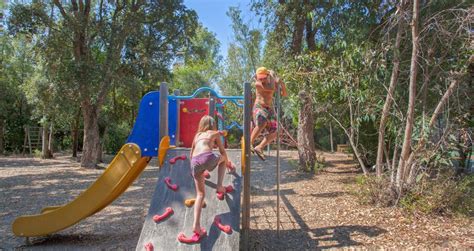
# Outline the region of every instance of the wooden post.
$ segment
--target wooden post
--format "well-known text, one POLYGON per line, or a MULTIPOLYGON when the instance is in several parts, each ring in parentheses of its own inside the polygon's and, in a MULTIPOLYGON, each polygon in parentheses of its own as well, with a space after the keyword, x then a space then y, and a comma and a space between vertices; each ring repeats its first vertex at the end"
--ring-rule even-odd
MULTIPOLYGON (((177 111, 176 109, 177 115, 177 121, 175 137, 175 144, 178 148, 180 145, 180 139, 179 135, 180 127, 180 115, 179 117, 180 111, 180 104, 181 100, 177 99, 176 101, 177 105, 177 111)), ((176 96, 179 96, 180 94, 180 90, 174 90, 173 94, 176 96)))
POLYGON ((53 133, 53 124, 52 121, 50 125, 49 136, 48 149, 48 153, 49 157, 53 158, 53 138, 54 140, 53 133))
POLYGON ((211 94, 209 94, 209 116, 214 117, 216 105, 215 106, 216 102, 215 100, 217 98, 211 94))
POLYGON ((243 197, 242 224, 243 244, 242 246, 243 250, 250 250, 249 242, 250 216, 250 172, 251 168, 250 143, 250 136, 251 108, 251 86, 249 82, 244 83, 244 107, 243 130, 244 142, 245 164, 244 176, 243 197))
POLYGON ((30 129, 28 125, 27 127, 27 135, 28 139, 29 151, 30 155, 32 154, 32 150, 31 141, 30 129))
POLYGON ((160 85, 160 96, 159 100, 160 104, 159 121, 159 137, 157 140, 157 146, 163 137, 168 135, 168 87, 166 82, 162 82, 160 85))

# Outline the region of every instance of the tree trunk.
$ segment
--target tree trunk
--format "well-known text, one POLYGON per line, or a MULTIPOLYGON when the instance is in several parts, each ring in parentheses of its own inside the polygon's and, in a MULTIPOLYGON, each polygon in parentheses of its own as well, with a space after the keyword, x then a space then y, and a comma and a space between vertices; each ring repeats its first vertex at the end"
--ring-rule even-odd
POLYGON ((346 135, 348 139, 350 145, 353 150, 354 154, 356 157, 362 170, 363 170, 364 175, 367 175, 368 173, 367 169, 364 162, 363 161, 357 148, 355 142, 354 144, 353 136, 342 124, 339 120, 336 119, 333 115, 329 113, 329 116, 333 118, 344 132, 346 135))
POLYGON ((53 148, 54 140, 53 127, 53 123, 51 123, 49 132, 49 136, 48 151, 51 158, 53 158, 53 152, 54 154, 53 148))
POLYGON ((409 171, 406 163, 410 155, 411 150, 412 132, 414 124, 415 101, 416 93, 417 68, 417 63, 419 44, 418 18, 419 12, 419 0, 413 0, 413 9, 411 26, 412 34, 412 46, 411 63, 410 70, 409 93, 409 97, 404 136, 398 168, 397 177, 397 186, 400 190, 406 181, 406 177, 409 171))
POLYGON ((367 175, 368 173, 367 169, 364 162, 363 161, 359 152, 358 151, 356 144, 355 144, 353 139, 353 135, 348 135, 349 139, 349 142, 360 165, 362 170, 363 170, 364 175, 367 175))
POLYGON ((397 134, 395 140, 391 166, 392 168, 390 176, 390 186, 392 189, 395 188, 396 178, 396 173, 398 149, 399 149, 398 142, 401 132, 402 128, 400 127, 397 132, 397 134))
POLYGON ((73 140, 72 145, 72 157, 77 157, 77 154, 79 142, 79 129, 81 114, 81 109, 79 109, 77 114, 76 115, 72 131, 72 136, 73 140))
POLYGON ((50 152, 49 149, 49 134, 48 123, 46 122, 43 123, 42 132, 42 151, 41 158, 44 159, 49 159, 52 157, 50 152))
POLYGON ((306 16, 304 12, 304 6, 298 4, 296 7, 295 23, 293 32, 292 41, 292 49, 293 55, 298 55, 301 53, 302 47, 303 38, 304 30, 305 26, 306 16))
MULTIPOLYGON (((433 113, 428 126, 428 130, 431 131, 439 115, 447 103, 449 98, 455 89, 461 81, 460 79, 454 79, 448 88, 439 102, 433 113)), ((408 178, 408 183, 410 184, 414 182, 416 174, 417 174, 416 169, 413 165, 414 159, 416 154, 419 150, 423 148, 426 142, 427 136, 422 138, 421 138, 416 147, 410 155, 407 161, 406 166, 411 167, 408 178)))
POLYGON ((425 66, 423 71, 424 75, 421 93, 422 93, 422 106, 423 120, 425 116, 427 109, 427 105, 428 87, 431 77, 432 71, 430 71, 430 63, 434 61, 434 56, 433 58, 434 53, 434 49, 429 47, 428 52, 427 61, 428 61, 425 66))
POLYGON ((330 134, 330 145, 331 153, 334 153, 334 151, 333 136, 332 125, 330 122, 329 126, 330 134))
POLYGON ((95 105, 91 105, 86 100, 82 105, 83 112, 84 126, 84 139, 83 152, 81 162, 81 166, 87 168, 95 168, 98 163, 99 163, 100 157, 99 155, 101 150, 100 147, 100 142, 98 122, 98 109, 95 105))
POLYGON ((2 119, 0 119, 0 155, 3 155, 4 153, 4 133, 5 121, 2 119))
POLYGON ((309 170, 313 170, 316 162, 316 157, 313 131, 314 127, 313 109, 312 104, 313 103, 311 98, 306 91, 302 90, 299 94, 301 105, 298 117, 299 121, 297 134, 298 144, 299 164, 309 170))
POLYGON ((376 176, 379 177, 382 175, 383 156, 383 152, 385 141, 385 133, 386 123, 389 117, 389 113, 392 103, 394 97, 393 97, 398 80, 400 61, 400 46, 403 29, 404 4, 403 0, 399 2, 398 10, 399 14, 398 18, 397 31, 394 48, 394 52, 393 65, 390 82, 389 88, 383 108, 380 121, 379 130, 377 151, 376 164, 376 176))

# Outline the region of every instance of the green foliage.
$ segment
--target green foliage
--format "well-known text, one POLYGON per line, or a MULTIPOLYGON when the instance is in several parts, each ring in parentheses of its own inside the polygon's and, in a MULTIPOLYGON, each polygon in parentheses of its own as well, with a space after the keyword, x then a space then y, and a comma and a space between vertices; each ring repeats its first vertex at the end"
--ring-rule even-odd
POLYGON ((38 149, 35 149, 33 152, 33 156, 36 158, 41 158, 42 154, 42 151, 38 149))
POLYGON ((220 44, 213 34, 200 24, 195 32, 195 36, 190 41, 188 46, 185 51, 182 60, 184 61, 175 63, 173 70, 173 78, 171 88, 180 90, 182 95, 190 95, 199 87, 216 85, 217 78, 219 71, 221 58, 218 54, 220 44))
POLYGON ((109 124, 107 129, 106 134, 104 137, 104 148, 105 152, 112 154, 113 154, 117 153, 126 141, 128 136, 131 129, 129 125, 125 122, 121 122, 123 123, 117 123, 119 124, 113 123, 109 124))
POLYGON ((31 61, 31 47, 23 41, 24 36, 12 37, 7 34, 1 33, 0 36, 0 114, 0 120, 5 121, 4 136, 4 146, 6 151, 11 152, 22 152, 24 136, 23 126, 29 124, 35 125, 30 122, 31 108, 27 103, 27 99, 21 88, 22 84, 27 80, 29 75, 34 71, 29 62, 31 61))
POLYGON ((222 74, 222 77, 219 82, 219 87, 225 95, 243 95, 243 82, 252 82, 255 70, 261 65, 261 47, 263 40, 262 32, 256 29, 251 29, 248 24, 245 23, 241 16, 241 12, 238 8, 232 7, 228 10, 227 15, 232 19, 232 27, 234 34, 234 41, 229 46, 226 59, 224 65, 224 70, 222 74))
MULTIPOLYGON (((21 53, 29 53, 23 68, 15 66, 15 70, 21 69, 25 73, 15 86, 21 86, 21 93, 26 93, 26 100, 35 109, 32 119, 47 124, 52 124, 63 130, 70 131, 76 124, 78 116, 83 115, 83 119, 90 118, 93 123, 106 120, 105 124, 121 120, 132 125, 140 98, 147 92, 157 88, 157 82, 170 81, 171 75, 169 66, 179 51, 183 50, 196 35, 197 26, 197 17, 195 12, 186 8, 182 1, 140 1, 136 2, 98 1, 86 1, 84 10, 78 12, 70 1, 39 1, 11 4, 7 29, 27 50, 14 50, 19 56, 13 58, 22 60, 21 53)), ((202 48, 192 47, 189 55, 191 60, 198 61, 204 56, 202 48)), ((98 127, 85 127, 86 133, 91 131, 98 127)), ((116 138, 122 138, 123 132, 117 132, 116 138)), ((196 37, 210 42, 208 38, 196 37)), ((212 46, 218 42, 214 39, 212 46)), ((218 51, 214 48, 214 55, 218 51)), ((82 118, 78 126, 81 127, 82 118)), ((93 136, 88 140, 95 140, 93 136)))
POLYGON ((321 172, 324 167, 325 167, 324 162, 322 162, 316 161, 315 163, 312 171, 317 174, 317 173, 321 172))

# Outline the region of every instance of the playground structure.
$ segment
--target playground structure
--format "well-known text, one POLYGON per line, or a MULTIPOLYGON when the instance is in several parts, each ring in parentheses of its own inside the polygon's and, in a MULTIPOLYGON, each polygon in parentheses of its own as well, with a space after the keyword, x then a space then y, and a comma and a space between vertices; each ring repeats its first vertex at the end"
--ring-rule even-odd
MULTIPOLYGON (((226 196, 225 202, 220 202, 208 191, 207 208, 203 213, 203 218, 208 218, 211 222, 215 219, 211 215, 218 216, 219 222, 214 222, 208 237, 201 244, 201 249, 211 249, 221 247, 238 249, 241 242, 243 249, 247 249, 250 212, 249 204, 250 200, 250 140, 251 100, 250 83, 245 83, 244 96, 220 96, 213 89, 206 87, 200 88, 191 96, 168 95, 167 83, 162 83, 159 91, 150 92, 142 98, 135 124, 126 142, 105 171, 89 188, 68 204, 51 206, 42 209, 40 214, 17 217, 11 226, 15 235, 23 237, 43 236, 60 231, 98 212, 111 203, 124 192, 141 173, 153 157, 158 157, 160 172, 158 182, 140 238, 137 250, 143 250, 145 245, 155 245, 154 250, 183 248, 182 244, 176 240, 177 230, 185 230, 187 224, 183 224, 189 217, 184 217, 190 209, 186 209, 184 202, 193 192, 192 181, 189 168, 189 160, 180 157, 180 161, 173 157, 184 155, 189 151, 185 149, 172 149, 178 145, 189 146, 188 136, 194 133, 200 118, 207 114, 218 117, 218 130, 236 127, 243 129, 242 148, 239 155, 235 150, 230 155, 231 161, 237 165, 241 162, 241 168, 224 178, 224 184, 233 183, 234 191, 226 196), (232 102, 244 108, 242 125, 234 121, 226 126, 222 114, 226 102, 232 102), (173 208, 174 216, 165 217, 163 224, 156 223, 149 225, 156 213, 162 214, 169 207, 173 208), (221 229, 224 224, 229 224, 233 231, 230 235, 216 233, 214 226, 221 229), (204 99, 194 99, 198 94, 207 90, 210 94, 207 104, 204 99), (240 206, 242 189, 243 190, 242 221, 240 217, 240 206), (151 243, 159 238, 167 238, 165 247, 162 241, 151 243), (170 182, 178 182, 176 189, 170 189, 170 182), (161 229, 155 235, 153 229, 161 229), (243 187, 240 181, 243 173, 243 187), (166 224, 168 219, 170 224, 166 224)), ((207 181, 206 189, 211 189, 212 181, 207 181)), ((218 175, 211 175, 211 180, 218 175)))
POLYGON ((41 127, 25 126, 24 129, 24 140, 22 153, 24 154, 27 149, 29 154, 32 154, 34 150, 43 148, 42 147, 42 132, 43 128, 41 127))

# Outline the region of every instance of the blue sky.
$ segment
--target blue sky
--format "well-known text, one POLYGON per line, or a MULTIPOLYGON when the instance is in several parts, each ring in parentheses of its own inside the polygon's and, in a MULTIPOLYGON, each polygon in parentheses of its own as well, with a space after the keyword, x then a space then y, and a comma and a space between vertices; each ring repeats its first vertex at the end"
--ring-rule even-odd
POLYGON ((184 3, 187 7, 196 11, 199 17, 199 21, 210 31, 216 34, 217 39, 220 41, 221 45, 220 50, 220 54, 225 58, 227 54, 227 50, 229 43, 233 40, 232 33, 231 20, 226 14, 230 6, 239 7, 242 12, 242 19, 246 24, 250 21, 250 28, 258 28, 258 20, 250 10, 250 6, 251 0, 184 0, 184 3))

